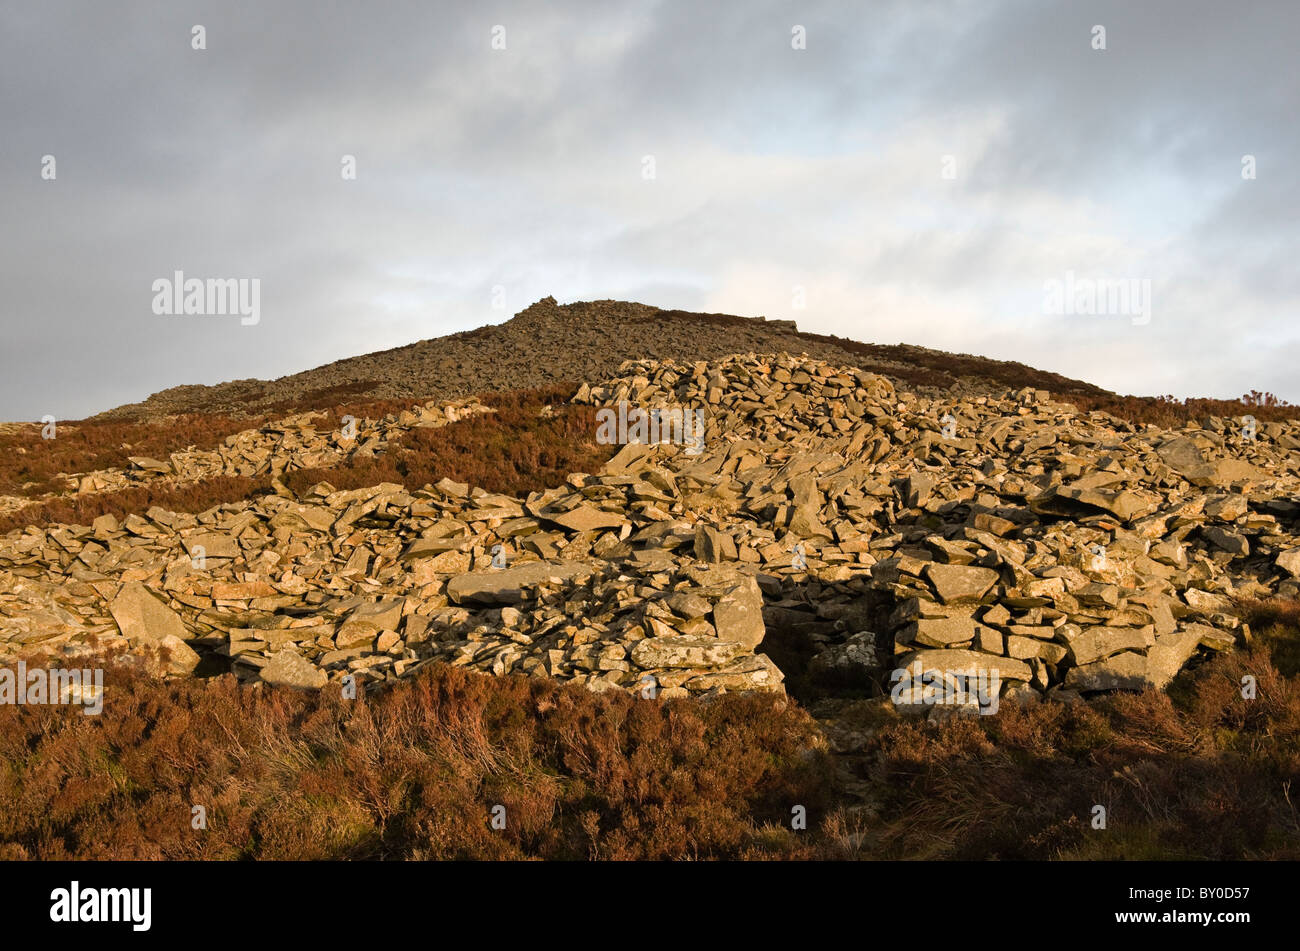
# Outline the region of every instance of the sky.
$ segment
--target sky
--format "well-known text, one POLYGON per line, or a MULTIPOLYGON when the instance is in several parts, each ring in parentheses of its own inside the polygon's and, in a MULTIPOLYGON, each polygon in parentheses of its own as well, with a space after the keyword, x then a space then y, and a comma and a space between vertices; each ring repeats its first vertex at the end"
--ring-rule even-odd
POLYGON ((539 298, 632 300, 674 309, 795 319, 803 330, 1021 361, 1127 393, 1232 398, 1254 388, 1300 403, 1300 268, 1294 266, 1300 218, 1300 71, 1294 67, 1300 8, 1293 0, 948 0, 640 2, 302 2, 298 0, 0 3, 0 420, 75 419, 178 385, 281 376, 347 357, 502 321, 539 298), (159 286, 180 271, 186 279, 257 281, 257 313, 159 313, 159 286))

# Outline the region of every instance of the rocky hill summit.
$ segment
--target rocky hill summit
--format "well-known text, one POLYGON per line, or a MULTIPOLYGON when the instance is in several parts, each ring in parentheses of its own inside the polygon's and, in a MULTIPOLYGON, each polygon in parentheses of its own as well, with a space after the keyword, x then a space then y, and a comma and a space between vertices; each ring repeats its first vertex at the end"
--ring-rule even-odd
MULTIPOLYGON (((1300 597, 1300 422, 1210 418, 1175 429, 1135 425, 1101 412, 1084 412, 1040 389, 919 394, 849 360, 755 351, 683 360, 640 357, 584 381, 571 403, 600 410, 592 440, 623 444, 604 468, 518 499, 447 479, 416 489, 390 483, 339 491, 327 482, 188 514, 156 509, 82 526, 29 527, 0 538, 0 650, 10 659, 38 652, 65 658, 116 645, 183 675, 213 662, 248 682, 308 688, 389 683, 437 661, 498 674, 521 673, 667 697, 826 684, 934 716, 1051 696, 1073 701, 1098 691, 1165 686, 1185 666, 1251 637, 1232 607, 1237 595, 1300 597)), ((321 433, 305 414, 229 439, 230 451, 196 458, 136 460, 127 472, 80 474, 70 484, 177 478, 230 465, 280 474, 361 453, 382 454, 389 439, 414 426, 454 426, 492 406, 460 398, 360 422, 354 434, 321 433)), ((552 324, 544 307, 519 323, 536 335, 552 324)))
POLYGON ((183 413, 263 412, 345 398, 356 401, 390 399, 453 399, 506 389, 535 388, 561 382, 603 379, 617 373, 620 365, 628 359, 694 360, 717 359, 736 352, 792 352, 879 372, 914 389, 989 393, 1013 383, 1048 388, 1058 393, 1104 395, 1102 388, 1017 364, 902 345, 884 346, 799 331, 794 321, 666 310, 638 303, 605 300, 561 305, 547 296, 503 323, 342 360, 272 381, 240 380, 213 386, 186 385, 164 390, 143 401, 104 412, 95 419, 153 418, 183 413))

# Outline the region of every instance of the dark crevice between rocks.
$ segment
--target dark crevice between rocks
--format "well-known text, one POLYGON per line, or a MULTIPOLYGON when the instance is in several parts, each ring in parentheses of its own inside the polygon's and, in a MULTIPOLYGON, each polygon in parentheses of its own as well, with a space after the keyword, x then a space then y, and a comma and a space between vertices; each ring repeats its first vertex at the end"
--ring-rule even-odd
POLYGON ((788 695, 809 711, 826 700, 875 698, 887 693, 888 672, 885 668, 893 650, 892 638, 878 632, 874 639, 875 653, 882 666, 869 670, 858 667, 838 669, 825 662, 853 636, 863 631, 882 632, 890 609, 874 592, 869 592, 842 617, 825 616, 817 610, 816 592, 807 591, 807 583, 786 586, 778 598, 765 591, 764 618, 766 633, 756 652, 767 655, 785 675, 784 685, 788 695))
POLYGON ((191 673, 192 678, 204 679, 216 677, 233 672, 233 660, 219 648, 204 645, 200 642, 189 642, 191 646, 199 656, 199 662, 191 673))

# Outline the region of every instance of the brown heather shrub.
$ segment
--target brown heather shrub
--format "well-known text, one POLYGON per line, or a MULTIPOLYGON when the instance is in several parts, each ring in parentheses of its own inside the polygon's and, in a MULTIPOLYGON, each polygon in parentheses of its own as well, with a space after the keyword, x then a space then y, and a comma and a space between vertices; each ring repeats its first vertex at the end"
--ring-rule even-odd
POLYGON ((132 422, 87 420, 58 422, 54 439, 41 438, 41 424, 23 424, 0 433, 0 494, 37 498, 51 492, 63 492, 66 484, 57 475, 84 473, 99 469, 128 467, 130 456, 150 456, 165 459, 172 452, 190 448, 214 449, 229 435, 262 425, 266 417, 238 417, 221 414, 189 414, 150 422, 132 422))
POLYGON ((1085 704, 1066 706, 1053 702, 1022 708, 1006 704, 996 716, 953 719, 936 728, 903 720, 880 730, 873 776, 884 788, 886 823, 874 839, 883 857, 974 859, 1300 859, 1300 817, 1293 800, 1300 788, 1300 686, 1274 668, 1265 650, 1254 650, 1221 657, 1184 676, 1180 691, 1114 695, 1085 704), (1255 676, 1260 694, 1254 701, 1241 698, 1241 677, 1255 676), (1099 803, 1107 808, 1107 829, 1091 828, 1092 808, 1099 803))
POLYGON ((335 686, 317 694, 240 686, 228 675, 211 680, 151 681, 123 666, 109 668, 103 714, 86 717, 73 707, 0 706, 0 802, 0 856, 12 859, 170 859, 622 859, 715 858, 803 851, 787 821, 793 803, 807 806, 811 825, 820 817, 829 783, 828 761, 814 751, 815 728, 807 714, 768 695, 729 695, 710 703, 640 700, 620 691, 599 695, 539 678, 494 678, 438 664, 396 688, 354 701, 342 700, 335 686), (207 831, 191 830, 191 805, 206 806, 207 831), (490 812, 497 803, 506 806, 506 830, 491 829, 490 812))
POLYGON ((1249 413, 1261 421, 1285 421, 1300 418, 1300 409, 1269 394, 1263 394, 1253 391, 1239 400, 1219 400, 1200 398, 1188 398, 1180 400, 1170 395, 1153 397, 1120 396, 1107 393, 1100 395, 1065 393, 1056 394, 1058 399, 1072 403, 1082 412, 1103 411, 1134 424, 1151 424, 1168 428, 1178 428, 1189 422, 1200 422, 1211 416, 1226 418, 1238 418, 1249 413))
POLYGON ((162 682, 144 679, 131 668, 109 666, 104 714, 86 718, 74 708, 0 706, 0 858, 471 858, 1290 859, 1300 858, 1300 684, 1276 669, 1263 643, 1184 672, 1170 693, 1117 694, 1082 704, 1003 705, 996 716, 951 719, 937 726, 899 716, 878 701, 863 700, 868 747, 833 769, 811 719, 794 704, 766 695, 728 695, 712 700, 642 701, 620 691, 599 695, 541 678, 494 678, 440 665, 361 701, 343 701, 335 685, 317 694, 242 686, 230 677, 162 682), (857 811, 844 783, 866 779, 870 809, 857 811), (207 806, 207 832, 189 830, 191 804, 207 806), (490 809, 500 803, 507 809, 507 830, 490 829, 490 809), (807 807, 808 830, 790 830, 791 806, 807 807), (1092 808, 1107 807, 1107 829, 1091 829, 1092 808), (1241 697, 1242 677, 1255 677, 1257 698, 1241 697))
MULTIPOLYGON (((386 454, 326 469, 303 469, 287 474, 286 485, 298 493, 323 480, 340 489, 360 488, 383 482, 401 483, 409 489, 419 489, 446 477, 494 492, 521 496, 561 484, 571 472, 595 472, 619 447, 595 444, 596 422, 594 407, 563 404, 577 388, 566 383, 555 387, 479 396, 497 412, 472 416, 452 425, 434 429, 415 429, 391 442, 386 454), (543 406, 554 407, 550 416, 539 415, 543 406)), ((330 412, 358 414, 356 409, 343 407, 330 412)))
POLYGON ((244 500, 272 493, 270 477, 254 478, 235 476, 218 476, 189 483, 173 484, 148 484, 115 491, 55 497, 23 507, 0 517, 0 534, 30 526, 47 527, 62 523, 88 525, 101 515, 112 514, 121 520, 131 513, 141 514, 154 505, 175 512, 199 513, 219 504, 244 500))
POLYGON ((1300 599, 1274 598, 1266 600, 1243 598, 1237 602, 1237 611, 1251 627, 1253 635, 1266 645, 1277 667, 1289 678, 1300 674, 1300 599))

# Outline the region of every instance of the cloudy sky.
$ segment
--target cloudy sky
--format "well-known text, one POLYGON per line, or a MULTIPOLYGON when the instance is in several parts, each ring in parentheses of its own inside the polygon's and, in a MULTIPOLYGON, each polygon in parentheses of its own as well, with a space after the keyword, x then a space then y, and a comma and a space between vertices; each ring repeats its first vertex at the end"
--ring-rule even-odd
POLYGON ((1018 360, 1130 393, 1232 397, 1254 387, 1300 402, 1300 270, 1295 264, 1300 203, 1300 73, 1294 67, 1300 8, 1293 0, 1062 0, 615 2, 82 2, 0 0, 0 419, 76 418, 179 384, 283 375, 344 357, 504 320, 534 300, 629 299, 671 308, 797 319, 802 329, 1018 360), (155 315, 153 283, 180 270, 188 277, 259 279, 260 318, 155 315), (1072 273, 1077 294, 1103 279, 1142 291, 1113 313, 1059 313, 1048 291, 1072 273))

